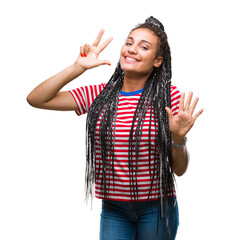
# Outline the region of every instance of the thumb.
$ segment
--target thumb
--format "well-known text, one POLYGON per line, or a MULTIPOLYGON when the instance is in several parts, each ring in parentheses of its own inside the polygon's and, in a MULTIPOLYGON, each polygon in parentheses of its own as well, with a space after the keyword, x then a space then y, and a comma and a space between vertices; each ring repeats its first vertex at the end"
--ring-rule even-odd
POLYGON ((172 119, 173 118, 173 114, 171 109, 169 107, 165 107, 166 112, 167 111, 169 119, 172 119))
POLYGON ((111 62, 107 60, 99 60, 98 63, 98 65, 109 65, 110 67, 111 63, 111 62))

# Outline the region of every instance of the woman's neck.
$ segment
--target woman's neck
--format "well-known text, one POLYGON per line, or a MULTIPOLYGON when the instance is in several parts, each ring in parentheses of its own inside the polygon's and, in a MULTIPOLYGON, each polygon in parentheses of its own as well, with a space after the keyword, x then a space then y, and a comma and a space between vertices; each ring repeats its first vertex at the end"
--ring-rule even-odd
POLYGON ((131 92, 139 90, 143 88, 144 88, 146 82, 149 76, 150 75, 140 77, 136 76, 136 77, 124 75, 124 80, 122 88, 122 91, 127 92, 131 92))

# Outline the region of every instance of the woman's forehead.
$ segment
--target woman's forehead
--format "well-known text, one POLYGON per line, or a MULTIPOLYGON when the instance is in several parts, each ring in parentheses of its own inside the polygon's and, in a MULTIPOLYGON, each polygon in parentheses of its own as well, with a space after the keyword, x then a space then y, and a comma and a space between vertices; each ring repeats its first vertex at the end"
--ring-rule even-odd
POLYGON ((156 42, 158 37, 156 36, 154 32, 149 29, 145 28, 139 28, 134 30, 128 35, 127 39, 131 39, 138 41, 147 41, 156 42))

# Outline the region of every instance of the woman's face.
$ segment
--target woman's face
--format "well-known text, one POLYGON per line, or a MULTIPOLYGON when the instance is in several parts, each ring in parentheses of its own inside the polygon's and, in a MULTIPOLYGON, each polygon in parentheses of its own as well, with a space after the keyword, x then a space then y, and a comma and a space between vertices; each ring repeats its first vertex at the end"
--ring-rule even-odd
POLYGON ((159 67, 163 61, 163 57, 156 57, 158 37, 150 30, 145 28, 140 28, 131 32, 127 38, 127 39, 121 50, 120 59, 121 67, 125 73, 134 73, 142 76, 147 75, 151 73, 154 67, 159 67))

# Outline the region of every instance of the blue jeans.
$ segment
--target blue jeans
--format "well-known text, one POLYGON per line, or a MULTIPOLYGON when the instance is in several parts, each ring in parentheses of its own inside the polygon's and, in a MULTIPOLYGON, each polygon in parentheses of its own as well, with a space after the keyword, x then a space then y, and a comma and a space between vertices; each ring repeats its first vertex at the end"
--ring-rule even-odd
POLYGON ((159 200, 154 201, 150 201, 147 207, 144 207, 146 202, 138 202, 137 208, 138 210, 134 212, 131 202, 118 201, 102 200, 102 210, 100 224, 100 240, 170 240, 174 240, 176 236, 177 230, 179 223, 178 205, 177 204, 176 198, 174 198, 174 206, 171 206, 169 210, 169 222, 171 237, 169 237, 168 229, 164 222, 163 218, 159 217, 158 230, 158 234, 157 231, 158 209, 159 200), (174 209, 174 215, 173 212, 173 207, 174 209))

